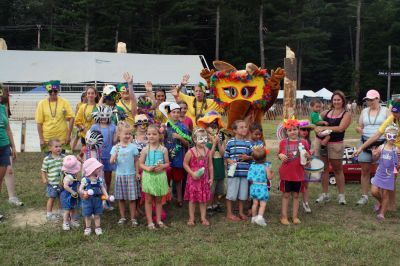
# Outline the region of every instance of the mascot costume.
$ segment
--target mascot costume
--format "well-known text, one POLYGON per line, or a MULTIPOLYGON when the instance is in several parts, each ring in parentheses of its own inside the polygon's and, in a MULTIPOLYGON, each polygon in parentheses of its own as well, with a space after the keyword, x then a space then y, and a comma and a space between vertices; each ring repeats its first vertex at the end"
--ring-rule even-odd
POLYGON ((273 104, 277 98, 280 87, 280 83, 285 74, 283 69, 279 68, 275 70, 271 70, 270 75, 266 69, 262 69, 251 63, 246 64, 246 70, 237 70, 234 66, 222 61, 214 61, 213 64, 216 70, 203 69, 200 74, 207 82, 214 99, 218 105, 225 109, 228 117, 227 129, 231 130, 232 123, 237 120, 244 120, 250 124, 255 123, 261 124, 264 114, 273 104))

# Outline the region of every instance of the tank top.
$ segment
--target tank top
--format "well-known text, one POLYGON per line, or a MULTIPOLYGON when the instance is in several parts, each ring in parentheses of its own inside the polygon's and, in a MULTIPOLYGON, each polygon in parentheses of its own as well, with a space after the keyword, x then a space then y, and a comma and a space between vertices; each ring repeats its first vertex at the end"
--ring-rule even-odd
MULTIPOLYGON (((380 107, 379 113, 377 113, 377 115, 373 117, 369 115, 370 108, 367 108, 363 109, 362 114, 362 122, 364 126, 363 131, 363 136, 367 139, 374 135, 378 130, 380 126, 387 118, 387 108, 385 107, 380 107)), ((384 136, 381 136, 380 140, 384 140, 384 136)))
MULTIPOLYGON (((342 113, 339 118, 338 116, 337 118, 328 117, 329 113, 333 113, 333 109, 329 110, 323 119, 325 121, 329 123, 329 126, 339 126, 344 116, 344 115, 347 111, 342 112, 342 113)), ((341 132, 333 132, 330 134, 330 138, 329 142, 338 142, 343 141, 345 135, 345 131, 341 132)))

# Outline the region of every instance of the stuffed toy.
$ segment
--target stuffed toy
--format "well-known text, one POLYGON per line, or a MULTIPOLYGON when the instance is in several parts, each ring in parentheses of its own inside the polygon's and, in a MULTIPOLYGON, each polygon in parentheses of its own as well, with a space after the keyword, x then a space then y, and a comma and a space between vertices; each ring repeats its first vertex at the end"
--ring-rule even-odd
POLYGON ((275 70, 271 70, 270 75, 266 69, 262 69, 251 63, 248 63, 245 70, 237 70, 234 66, 222 61, 214 61, 213 64, 216 70, 215 72, 203 69, 200 75, 207 80, 210 88, 210 92, 214 97, 215 102, 226 110, 228 118, 227 129, 230 130, 233 122, 237 120, 244 120, 250 124, 255 123, 261 124, 264 114, 273 104, 277 98, 280 87, 280 82, 283 78, 285 74, 283 69, 279 68, 275 70))

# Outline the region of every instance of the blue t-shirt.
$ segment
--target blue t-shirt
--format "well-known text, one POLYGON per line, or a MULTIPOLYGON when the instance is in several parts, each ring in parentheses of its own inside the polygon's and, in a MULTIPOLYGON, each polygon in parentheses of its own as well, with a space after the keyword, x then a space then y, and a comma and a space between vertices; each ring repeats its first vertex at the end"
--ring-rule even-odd
POLYGON ((123 147, 119 144, 116 145, 112 147, 111 151, 111 155, 115 154, 118 149, 118 154, 116 162, 116 175, 135 175, 136 171, 134 161, 135 157, 139 155, 139 152, 135 144, 129 143, 127 147, 123 147))
MULTIPOLYGON (((173 133, 176 133, 174 129, 167 122, 166 131, 167 136, 164 140, 164 144, 168 151, 168 154, 171 165, 171 167, 178 168, 183 168, 183 162, 184 156, 186 152, 186 148, 182 143, 181 141, 173 137, 173 133)), ((188 130, 184 124, 179 121, 174 124, 177 126, 186 134, 188 134, 188 130)))
POLYGON ((252 146, 250 141, 246 140, 238 140, 234 138, 232 138, 227 142, 224 155, 224 158, 233 160, 237 162, 237 165, 234 177, 242 177, 247 178, 248 168, 249 170, 249 163, 252 161, 239 161, 239 155, 241 154, 245 154, 251 156, 252 150, 252 146))
POLYGON ((99 125, 101 124, 93 124, 91 128, 91 130, 96 130, 101 132, 103 137, 103 142, 101 150, 101 159, 110 159, 110 155, 111 149, 113 145, 113 137, 115 133, 116 129, 115 125, 111 123, 109 126, 104 128, 99 125))

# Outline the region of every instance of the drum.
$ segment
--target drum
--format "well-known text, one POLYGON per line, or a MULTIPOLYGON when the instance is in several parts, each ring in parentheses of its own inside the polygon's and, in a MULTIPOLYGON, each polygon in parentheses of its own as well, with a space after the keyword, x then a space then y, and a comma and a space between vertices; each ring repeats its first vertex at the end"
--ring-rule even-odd
POLYGON ((313 157, 310 162, 305 168, 305 173, 306 171, 305 178, 305 182, 320 182, 322 174, 324 170, 324 163, 320 159, 313 157))
POLYGON ((284 123, 280 123, 277 127, 276 132, 277 139, 280 141, 281 140, 287 138, 287 136, 284 129, 283 124, 284 123))

